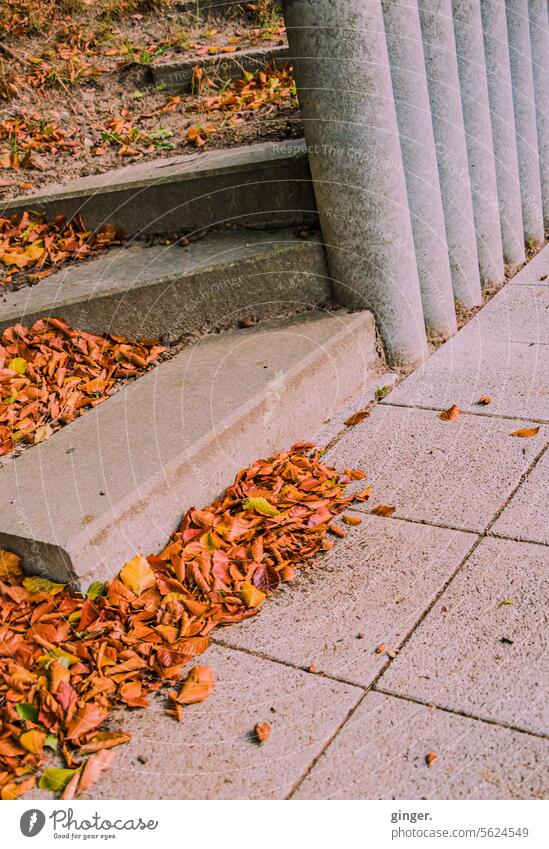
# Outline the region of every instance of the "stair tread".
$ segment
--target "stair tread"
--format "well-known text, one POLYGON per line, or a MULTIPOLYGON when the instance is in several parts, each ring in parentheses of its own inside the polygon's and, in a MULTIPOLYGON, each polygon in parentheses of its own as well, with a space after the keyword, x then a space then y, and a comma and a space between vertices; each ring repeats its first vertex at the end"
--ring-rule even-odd
MULTIPOLYGON (((292 158, 306 153, 304 139, 289 139, 283 142, 267 142, 176 156, 159 158, 136 163, 97 174, 81 177, 63 184, 53 184, 45 191, 38 193, 14 198, 4 202, 1 207, 7 212, 12 208, 25 207, 31 209, 38 204, 55 199, 69 198, 83 194, 108 192, 182 180, 197 180, 204 176, 212 176, 229 171, 260 167, 264 163, 266 167, 279 159, 292 158)), ((84 217, 86 212, 85 206, 82 211, 84 217)))

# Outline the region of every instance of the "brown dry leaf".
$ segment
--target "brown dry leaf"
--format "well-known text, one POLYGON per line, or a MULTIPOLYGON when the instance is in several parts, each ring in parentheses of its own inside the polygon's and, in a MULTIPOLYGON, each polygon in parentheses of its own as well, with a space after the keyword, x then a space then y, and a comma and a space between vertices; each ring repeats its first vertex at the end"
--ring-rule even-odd
POLYGON ((371 509, 371 514, 377 515, 383 517, 388 517, 392 516, 396 509, 396 506, 384 505, 379 505, 371 509))
POLYGON ((369 410, 365 409, 358 411, 346 419, 343 423, 347 426, 355 426, 361 422, 370 415, 369 410))
POLYGON ((432 766, 433 763, 437 760, 438 756, 437 754, 433 752, 429 752, 425 757, 425 761, 428 767, 432 766))
POLYGON ((486 406, 490 404, 492 399, 491 400, 491 396, 485 395, 487 396, 481 396, 478 401, 477 404, 479 405, 486 406))
POLYGON ((373 486, 370 485, 355 495, 355 499, 362 502, 368 500, 373 490, 373 486))
POLYGON ((270 736, 271 728, 270 724, 267 722, 256 723, 254 731, 255 736, 260 743, 264 743, 270 736))
POLYGON ((529 428, 522 428, 515 431, 510 434, 515 437, 524 438, 528 438, 536 436, 540 430, 540 426, 529 428))
POLYGON ((460 413, 460 408, 455 404, 446 410, 442 411, 437 414, 438 418, 444 421, 450 421, 455 420, 459 417, 460 413))
POLYGON ((176 699, 179 704, 189 705, 205 701, 213 693, 215 685, 211 668, 206 666, 195 666, 190 671, 183 685, 178 694, 176 699))

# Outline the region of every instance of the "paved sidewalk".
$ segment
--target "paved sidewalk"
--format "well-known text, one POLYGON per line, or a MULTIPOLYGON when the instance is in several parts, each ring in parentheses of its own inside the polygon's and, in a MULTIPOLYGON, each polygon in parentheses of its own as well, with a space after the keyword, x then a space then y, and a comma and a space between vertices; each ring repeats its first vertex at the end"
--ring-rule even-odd
POLYGON ((181 724, 165 717, 161 700, 152 710, 114 716, 110 724, 131 729, 134 740, 119 750, 113 769, 94 788, 94 798, 539 798, 549 795, 548 604, 549 534, 549 277, 549 246, 452 340, 389 394, 359 426, 342 430, 326 456, 335 466, 363 468, 374 489, 372 502, 356 512, 364 518, 330 553, 267 601, 257 618, 215 633, 213 645, 200 661, 213 666, 216 693, 208 702, 186 709, 181 724), (254 724, 263 720, 272 724, 271 737, 261 747, 252 740, 254 724), (376 503, 396 506, 392 519, 365 515, 376 503), (455 403, 463 410, 458 420, 442 422, 436 414, 455 403), (540 425, 538 436, 522 439, 511 435, 517 428, 540 425), (486 394, 493 399, 488 407, 475 403, 486 394), (382 642, 394 655, 375 653, 382 642), (438 755, 430 767, 425 759, 429 752, 438 755))

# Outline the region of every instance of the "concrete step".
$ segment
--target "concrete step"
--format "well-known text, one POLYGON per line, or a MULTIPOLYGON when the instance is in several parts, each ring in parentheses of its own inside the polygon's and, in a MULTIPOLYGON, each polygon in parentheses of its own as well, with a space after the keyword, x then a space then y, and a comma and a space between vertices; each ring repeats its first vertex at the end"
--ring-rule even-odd
POLYGON ((138 551, 146 554, 160 549, 188 507, 207 504, 231 483, 238 470, 258 458, 288 447, 295 441, 307 440, 359 390, 379 365, 373 316, 368 311, 352 314, 314 314, 205 338, 115 394, 112 398, 0 468, 0 546, 22 555, 26 571, 86 586, 93 580, 108 578, 138 551))
POLYGON ((254 73, 259 70, 264 70, 269 67, 282 67, 291 63, 290 53, 287 45, 248 47, 229 53, 222 53, 195 58, 152 65, 150 69, 152 77, 154 83, 164 85, 167 93, 175 93, 191 89, 194 79, 194 70, 197 66, 208 76, 222 80, 239 79, 244 71, 254 73))
POLYGON ((141 244, 110 251, 88 262, 73 264, 54 274, 34 286, 7 293, 0 298, 0 330, 17 322, 27 325, 46 315, 64 318, 72 325, 97 333, 108 332, 131 337, 177 339, 182 334, 235 324, 242 318, 264 319, 300 311, 328 302, 331 297, 331 284, 326 265, 323 247, 317 238, 301 239, 292 230, 260 231, 231 229, 207 234, 204 238, 185 247, 178 245, 147 247, 141 244))
POLYGON ((271 142, 147 161, 100 174, 80 178, 64 185, 52 185, 47 192, 13 199, 2 203, 2 215, 19 213, 26 209, 45 213, 48 219, 60 214, 70 217, 80 212, 89 228, 95 229, 109 221, 122 228, 128 237, 144 234, 195 233, 230 222, 249 227, 260 228, 293 226, 316 220, 317 216, 306 148, 302 140, 291 139, 283 142, 271 142))

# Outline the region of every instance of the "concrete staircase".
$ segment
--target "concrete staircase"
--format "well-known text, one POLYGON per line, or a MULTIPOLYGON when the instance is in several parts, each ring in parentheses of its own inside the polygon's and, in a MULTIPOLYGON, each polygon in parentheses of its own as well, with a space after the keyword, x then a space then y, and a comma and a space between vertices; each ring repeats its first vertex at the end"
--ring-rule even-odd
POLYGON ((374 320, 370 312, 327 311, 333 300, 333 285, 326 266, 323 245, 315 234, 316 211, 304 146, 290 141, 148 163, 89 178, 5 205, 6 214, 29 208, 53 215, 82 212, 88 226, 97 227, 108 221, 123 227, 130 238, 126 247, 111 249, 92 261, 69 265, 36 285, 5 294, 0 304, 0 330, 18 322, 28 325, 43 316, 58 316, 83 329, 138 338, 161 338, 166 344, 193 333, 200 339, 43 442, 6 461, 0 469, 0 546, 21 554, 27 571, 86 587, 93 580, 110 578, 135 552, 151 553, 162 546, 188 506, 206 504, 230 484, 239 468, 296 442, 313 438, 324 422, 357 397, 380 368, 374 320), (144 234, 163 235, 151 246, 132 237, 144 234), (253 328, 235 330, 243 318, 259 321, 253 328), (173 232, 190 234, 187 241, 164 238, 173 232))

